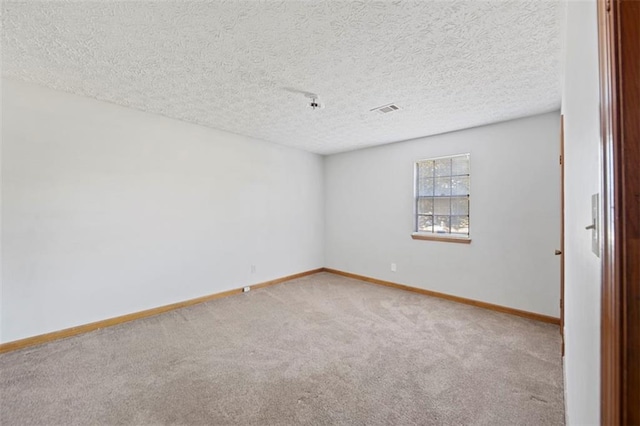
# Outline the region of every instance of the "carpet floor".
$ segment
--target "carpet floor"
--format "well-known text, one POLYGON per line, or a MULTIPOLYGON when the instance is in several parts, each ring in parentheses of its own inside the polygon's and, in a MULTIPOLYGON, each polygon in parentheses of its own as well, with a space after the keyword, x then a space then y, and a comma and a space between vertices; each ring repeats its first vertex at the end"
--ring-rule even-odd
POLYGON ((312 424, 317 425, 555 425, 564 423, 563 388, 559 330, 556 326, 325 273, 321 273, 271 287, 186 308, 47 344, 0 355, 0 421, 1 425, 93 425, 97 424, 266 425, 312 424))

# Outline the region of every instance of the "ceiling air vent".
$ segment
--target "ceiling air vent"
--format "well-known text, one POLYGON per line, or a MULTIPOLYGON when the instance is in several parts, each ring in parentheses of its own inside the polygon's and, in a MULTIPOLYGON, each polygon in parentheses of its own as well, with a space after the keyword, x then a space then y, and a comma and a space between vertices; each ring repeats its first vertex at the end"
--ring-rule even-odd
POLYGON ((384 114, 390 113, 396 111, 400 109, 401 108, 394 104, 389 104, 383 106, 377 107, 371 110, 371 111, 375 111, 384 114))

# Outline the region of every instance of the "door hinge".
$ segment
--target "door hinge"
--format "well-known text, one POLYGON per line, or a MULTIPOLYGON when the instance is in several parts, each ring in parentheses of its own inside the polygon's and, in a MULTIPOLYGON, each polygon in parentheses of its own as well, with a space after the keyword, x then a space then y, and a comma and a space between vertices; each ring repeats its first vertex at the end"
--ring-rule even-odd
POLYGON ((561 154, 559 157, 559 164, 562 165, 563 163, 563 159, 561 154))

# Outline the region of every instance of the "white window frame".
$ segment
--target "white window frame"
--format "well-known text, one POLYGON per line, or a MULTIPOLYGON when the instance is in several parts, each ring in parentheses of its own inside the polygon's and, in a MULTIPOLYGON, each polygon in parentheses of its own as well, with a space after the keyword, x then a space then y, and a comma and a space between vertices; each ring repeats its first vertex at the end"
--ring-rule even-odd
MULTIPOLYGON (((414 186, 413 203, 414 207, 413 218, 413 227, 412 238, 416 240, 428 240, 461 243, 467 244, 471 242, 470 229, 471 222, 470 218, 471 214, 471 166, 470 153, 462 153, 437 157, 427 158, 420 160, 414 162, 414 174, 413 178, 414 186), (418 226, 420 213, 418 205, 420 197, 425 197, 419 194, 419 165, 425 162, 446 159, 450 159, 466 156, 469 162, 469 173, 464 175, 454 175, 452 170, 450 175, 445 175, 442 177, 448 177, 452 179, 456 177, 468 176, 469 182, 469 190, 466 196, 468 200, 469 233, 465 234, 453 233, 433 232, 420 231, 418 226)), ((450 208, 449 215, 449 222, 454 217, 460 215, 453 215, 450 208)), ((444 198, 460 198, 460 195, 450 195, 444 198)), ((434 191, 433 199, 437 198, 434 191)), ((436 177, 434 173, 434 186, 436 177)), ((435 212, 432 216, 436 217, 435 212)))

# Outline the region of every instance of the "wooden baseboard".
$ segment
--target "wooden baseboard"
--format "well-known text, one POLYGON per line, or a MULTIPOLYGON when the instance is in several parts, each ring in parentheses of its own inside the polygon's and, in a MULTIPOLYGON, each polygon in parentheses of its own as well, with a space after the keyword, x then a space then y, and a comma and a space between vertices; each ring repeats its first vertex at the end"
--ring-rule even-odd
MULTIPOLYGON (((152 316, 217 299, 242 293, 242 287, 226 291, 133 313, 61 330, 0 344, 0 353, 12 351, 74 336, 96 330, 152 316)), ((329 268, 319 268, 252 285, 251 289, 259 289, 321 272, 327 272, 371 283, 422 294, 513 315, 553 324, 560 325, 560 319, 553 317, 465 298, 382 280, 329 268)))
POLYGON ((370 283, 376 284, 435 297, 499 312, 518 316, 547 323, 560 325, 560 319, 558 318, 531 312, 516 309, 503 306, 447 294, 424 289, 405 285, 351 273, 329 268, 323 268, 324 271, 338 275, 356 279, 370 283))
MULTIPOLYGON (((160 314, 185 307, 206 302, 217 299, 242 293, 242 287, 230 290, 180 302, 120 316, 78 326, 18 340, 0 344, 0 353, 3 353, 20 349, 74 336, 96 330, 160 314)), ((252 285, 251 290, 267 287, 324 271, 324 268, 319 268, 252 285)))

